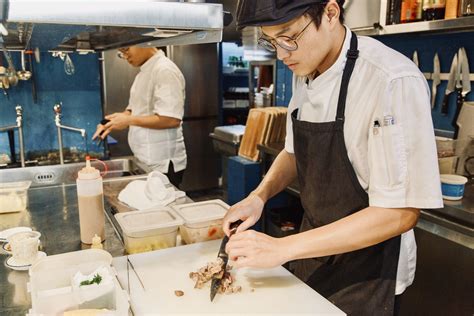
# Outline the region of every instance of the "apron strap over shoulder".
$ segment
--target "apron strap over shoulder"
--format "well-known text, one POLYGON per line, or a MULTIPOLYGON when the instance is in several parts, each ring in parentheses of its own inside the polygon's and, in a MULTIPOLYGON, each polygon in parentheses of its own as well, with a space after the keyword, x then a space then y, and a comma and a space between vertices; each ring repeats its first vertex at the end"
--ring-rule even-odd
POLYGON ((338 106, 337 110, 336 121, 344 121, 344 117, 346 101, 347 94, 349 82, 353 71, 355 66, 356 60, 359 55, 357 35, 353 31, 352 33, 350 47, 347 53, 347 62, 345 67, 343 73, 338 101, 338 106))

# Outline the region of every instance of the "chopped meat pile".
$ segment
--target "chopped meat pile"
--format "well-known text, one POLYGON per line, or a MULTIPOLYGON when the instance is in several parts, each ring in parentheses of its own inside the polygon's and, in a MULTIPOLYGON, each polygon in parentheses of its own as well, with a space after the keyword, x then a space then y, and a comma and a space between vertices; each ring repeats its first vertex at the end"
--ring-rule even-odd
POLYGON ((210 262, 205 266, 201 268, 196 272, 190 272, 189 276, 195 283, 195 288, 200 289, 204 287, 206 283, 210 281, 214 277, 221 277, 224 272, 224 274, 218 292, 219 293, 228 294, 240 292, 242 290, 241 286, 235 286, 231 284, 235 281, 229 271, 231 270, 231 266, 227 266, 227 271, 222 271, 223 262, 221 258, 217 258, 217 260, 213 262, 210 262))

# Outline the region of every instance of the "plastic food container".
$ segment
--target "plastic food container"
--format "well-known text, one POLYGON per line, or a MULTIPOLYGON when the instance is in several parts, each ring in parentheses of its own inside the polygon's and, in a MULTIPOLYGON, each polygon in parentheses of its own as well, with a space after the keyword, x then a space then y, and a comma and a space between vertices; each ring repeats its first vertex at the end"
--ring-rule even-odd
POLYGON ((85 250, 67 253, 46 257, 36 262, 29 270, 30 281, 27 285, 28 291, 31 295, 32 307, 29 311, 28 315, 63 315, 64 311, 69 311, 85 309, 106 309, 115 315, 128 315, 129 304, 127 293, 120 286, 116 278, 116 274, 111 267, 112 257, 109 253, 103 250, 94 249, 85 250), (113 279, 113 283, 93 285, 92 287, 78 288, 72 286, 72 281, 73 277, 78 271, 86 275, 93 272, 100 267, 105 267, 113 279))
POLYGON ((219 199, 206 201, 179 205, 173 206, 173 207, 184 220, 184 225, 180 226, 180 232, 182 240, 187 244, 223 238, 224 234, 222 228, 223 218, 230 206, 219 199))
POLYGON ((14 182, 0 183, 0 200, 2 201, 0 204, 0 213, 20 212, 27 208, 28 197, 27 192, 32 182, 30 181, 20 181, 18 182, 14 182))
POLYGON ((462 199, 464 192, 465 184, 468 180, 467 178, 462 176, 451 174, 441 174, 440 179, 441 177, 441 182, 442 194, 443 198, 449 200, 458 200, 462 199))
POLYGON ((177 215, 175 211, 168 207, 162 207, 147 210, 126 212, 116 214, 115 217, 122 228, 126 251, 130 254, 138 253, 166 248, 172 247, 176 246, 176 239, 178 231, 178 227, 183 224, 183 220, 177 215))

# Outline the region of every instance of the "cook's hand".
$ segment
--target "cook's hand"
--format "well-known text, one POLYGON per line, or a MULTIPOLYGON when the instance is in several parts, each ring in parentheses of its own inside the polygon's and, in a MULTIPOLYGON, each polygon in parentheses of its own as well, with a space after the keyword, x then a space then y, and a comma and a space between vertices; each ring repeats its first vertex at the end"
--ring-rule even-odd
POLYGON ((287 252, 284 243, 285 242, 284 238, 275 238, 253 230, 250 230, 232 235, 226 246, 226 250, 231 260, 236 261, 231 265, 236 268, 248 267, 257 268, 271 268, 279 266, 285 263, 289 260, 286 256, 287 252))
POLYGON ((110 115, 105 116, 105 120, 106 119, 110 121, 104 125, 100 124, 97 125, 97 129, 92 138, 93 140, 99 137, 103 139, 113 130, 122 130, 128 128, 130 124, 130 118, 131 116, 129 110, 124 112, 114 113, 110 115))
POLYGON ((263 210, 264 204, 263 200, 256 194, 251 194, 243 200, 232 206, 226 214, 223 220, 223 229, 225 234, 229 237, 230 231, 230 224, 240 220, 244 221, 237 227, 236 233, 242 232, 249 228, 257 222, 261 215, 263 210))

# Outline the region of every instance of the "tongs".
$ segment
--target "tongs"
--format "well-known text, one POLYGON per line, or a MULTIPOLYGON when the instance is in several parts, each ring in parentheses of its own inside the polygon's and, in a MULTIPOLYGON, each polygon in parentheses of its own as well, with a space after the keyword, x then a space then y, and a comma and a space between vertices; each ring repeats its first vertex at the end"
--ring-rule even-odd
POLYGON ((230 231, 229 236, 224 236, 219 249, 218 255, 217 257, 222 259, 223 263, 222 264, 222 273, 219 274, 219 276, 214 276, 211 283, 210 298, 211 302, 212 302, 217 293, 223 279, 225 275, 228 261, 228 255, 225 251, 226 245, 230 237, 234 234, 238 227, 243 221, 239 220, 230 225, 230 231))

